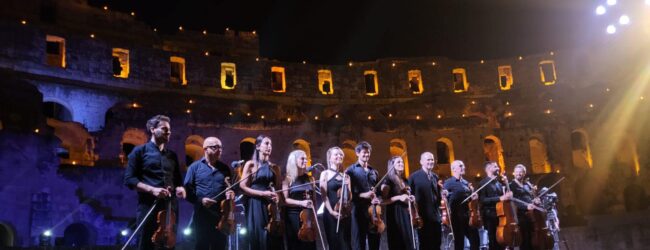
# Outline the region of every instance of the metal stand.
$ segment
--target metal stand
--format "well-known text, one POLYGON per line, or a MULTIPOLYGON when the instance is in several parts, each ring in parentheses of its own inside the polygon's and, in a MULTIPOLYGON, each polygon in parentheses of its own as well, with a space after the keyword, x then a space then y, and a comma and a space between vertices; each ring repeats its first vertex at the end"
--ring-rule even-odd
POLYGON ((147 213, 140 223, 136 228, 129 238, 126 242, 121 249, 122 250, 126 249, 126 248, 129 244, 136 234, 147 220, 150 215, 153 211, 157 205, 159 200, 155 200, 155 201, 151 208, 147 213))

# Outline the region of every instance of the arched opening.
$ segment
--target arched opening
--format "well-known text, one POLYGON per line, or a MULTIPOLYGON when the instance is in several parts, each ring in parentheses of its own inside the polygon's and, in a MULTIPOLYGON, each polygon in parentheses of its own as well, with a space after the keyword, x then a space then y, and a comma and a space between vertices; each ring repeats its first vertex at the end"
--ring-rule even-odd
POLYGON ((131 152, 135 146, 141 145, 147 143, 147 134, 143 130, 134 128, 128 128, 123 134, 121 142, 121 151, 119 155, 120 162, 124 167, 128 160, 128 156, 131 152))
POLYGON ((202 158, 204 154, 203 150, 203 146, 204 138, 198 135, 189 135, 185 141, 185 153, 186 155, 185 160, 186 166, 188 166, 193 162, 198 160, 202 158))
POLYGON ((357 161, 356 153, 355 152, 356 142, 351 140, 345 140, 342 145, 341 148, 344 154, 343 167, 344 169, 353 164, 357 161))
POLYGON ((72 111, 62 104, 52 101, 47 101, 42 103, 42 110, 45 117, 59 120, 60 121, 73 121, 72 111))
POLYGON ((293 149, 305 151, 308 161, 308 166, 311 166, 312 162, 311 158, 310 145, 308 142, 302 139, 298 139, 293 142, 293 149))
POLYGON ((94 227, 85 223, 75 223, 68 225, 64 231, 64 235, 63 240, 64 246, 68 246, 79 247, 84 246, 95 245, 96 241, 96 231, 94 227))
POLYGON ((436 148, 437 164, 449 164, 455 160, 454 150, 453 147, 453 143, 450 139, 443 137, 436 141, 436 148))
POLYGON ((404 162, 404 171, 407 178, 410 174, 409 162, 408 160, 407 147, 406 142, 402 139, 392 139, 390 142, 390 152, 391 156, 401 156, 404 162))
POLYGON ((10 226, 6 224, 2 223, 0 223, 0 248, 6 247, 10 247, 14 246, 15 237, 15 233, 14 229, 10 226))
POLYGON ((588 135, 586 131, 582 129, 579 129, 572 131, 571 136, 572 158, 573 166, 577 168, 592 168, 593 162, 589 144, 589 140, 588 135))
POLYGON ((247 160, 245 161, 251 160, 255 150, 255 138, 249 137, 243 139, 240 143, 240 159, 243 160, 247 160))
POLYGON ((531 162, 531 167, 532 173, 536 174, 545 173, 551 173, 551 167, 548 161, 548 156, 547 149, 545 143, 541 139, 533 137, 529 141, 530 152, 531 162))
POLYGON ((622 172, 624 177, 638 176, 640 169, 639 158, 635 141, 631 137, 627 136, 622 139, 617 153, 615 157, 615 166, 618 170, 622 172))
POLYGON ((505 170, 505 161, 503 155, 503 150, 501 142, 499 138, 493 135, 491 135, 484 138, 483 149, 485 156, 486 161, 493 161, 498 163, 502 172, 505 170))

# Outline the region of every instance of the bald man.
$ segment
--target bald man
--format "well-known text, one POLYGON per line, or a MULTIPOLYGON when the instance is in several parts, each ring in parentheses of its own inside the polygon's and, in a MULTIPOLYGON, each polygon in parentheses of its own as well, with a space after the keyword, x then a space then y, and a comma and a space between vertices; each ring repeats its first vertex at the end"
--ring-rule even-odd
POLYGON ((419 246, 419 250, 434 249, 440 249, 441 241, 441 230, 440 203, 441 193, 438 184, 439 177, 433 171, 435 164, 435 156, 430 152, 425 152, 421 154, 420 161, 421 168, 410 175, 408 182, 416 201, 420 215, 423 221, 423 227, 418 230, 419 246))
POLYGON ((454 240, 454 246, 456 250, 465 250, 464 241, 465 236, 469 239, 471 250, 478 250, 480 243, 478 232, 478 230, 469 226, 469 202, 463 203, 461 202, 471 195, 471 199, 474 200, 478 199, 478 194, 473 194, 469 186, 469 182, 463 178, 466 170, 466 167, 463 162, 459 160, 455 160, 450 165, 452 176, 445 181, 444 188, 449 193, 448 198, 451 216, 451 222, 453 230, 454 240))
POLYGON ((203 148, 204 152, 204 157, 190 165, 185 178, 184 185, 187 191, 187 200, 194 204, 193 223, 193 231, 196 232, 196 244, 195 249, 226 249, 228 235, 216 229, 217 222, 221 219, 220 209, 219 205, 222 200, 234 198, 234 193, 231 189, 222 196, 214 197, 225 190, 228 186, 225 181, 229 177, 231 185, 233 182, 233 176, 229 167, 219 160, 222 152, 222 143, 217 137, 209 137, 204 140, 203 148))

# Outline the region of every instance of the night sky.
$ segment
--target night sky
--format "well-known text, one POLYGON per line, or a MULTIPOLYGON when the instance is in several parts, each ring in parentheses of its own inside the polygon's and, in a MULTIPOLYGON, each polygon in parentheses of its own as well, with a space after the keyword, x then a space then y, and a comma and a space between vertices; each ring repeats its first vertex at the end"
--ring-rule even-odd
POLYGON ((185 28, 200 31, 206 29, 212 33, 223 33, 226 27, 246 31, 256 30, 260 37, 261 55, 268 58, 296 62, 306 60, 311 63, 342 64, 351 61, 364 61, 390 57, 408 57, 443 56, 455 59, 485 59, 509 57, 572 48, 590 40, 597 33, 601 32, 602 24, 598 24, 593 12, 597 1, 581 0, 383 0, 378 1, 352 0, 343 1, 285 0, 254 1, 250 0, 208 0, 186 1, 156 0, 88 0, 91 5, 100 7, 106 5, 113 11, 136 12, 136 18, 166 33, 176 32, 180 24, 185 28))

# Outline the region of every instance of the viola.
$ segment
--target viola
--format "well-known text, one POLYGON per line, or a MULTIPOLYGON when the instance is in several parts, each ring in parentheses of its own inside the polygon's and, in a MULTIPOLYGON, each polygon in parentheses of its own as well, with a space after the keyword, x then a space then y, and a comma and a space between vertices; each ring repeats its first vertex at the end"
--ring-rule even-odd
MULTIPOLYGON (((304 208, 299 215, 301 225, 298 232, 298 239, 307 242, 314 242, 317 236, 317 232, 315 227, 315 223, 316 219, 313 212, 312 207, 308 208, 304 208)), ((311 200, 311 198, 308 191, 305 191, 305 200, 311 200)))
MULTIPOLYGON (((268 211, 270 219, 266 227, 266 229, 270 234, 278 236, 282 236, 284 233, 284 227, 285 229, 284 223, 282 219, 279 204, 279 199, 275 202, 271 202, 268 206, 268 211)), ((276 192, 273 181, 269 186, 272 192, 276 192)))
MULTIPOLYGON (((222 201, 220 205, 221 213, 221 218, 217 225, 217 229, 223 233, 227 235, 234 233, 235 229, 235 219, 234 215, 235 205, 233 197, 231 197, 222 201)), ((227 185, 227 189, 231 189, 230 177, 225 177, 224 181, 227 185)))
MULTIPOLYGON (((518 225, 519 223, 518 221, 516 208, 514 204, 511 200, 506 200, 497 202, 496 207, 496 212, 499 220, 499 224, 497 228, 496 235, 497 241, 501 246, 513 248, 520 245, 522 239, 521 232, 518 225)), ((505 181, 504 193, 506 193, 506 189, 507 187, 507 192, 511 192, 507 181, 507 177, 503 175, 504 183, 505 181)))
MULTIPOLYGON (((470 215, 469 222, 470 227, 479 228, 484 225, 483 224, 480 213, 479 207, 479 203, 478 199, 474 199, 469 202, 470 215)), ((474 192, 474 188, 470 182, 469 186, 472 192, 474 192)))
MULTIPOLYGON (((535 249, 552 249, 554 245, 554 239, 546 224, 546 213, 535 209, 527 211, 527 215, 530 217, 533 224, 533 229, 532 244, 535 249)), ((526 183, 530 186, 532 190, 531 195, 536 198, 537 195, 537 187, 533 185, 526 179, 526 183)))
MULTIPOLYGON (((155 245, 161 248, 174 248, 176 241, 176 216, 172 208, 172 197, 165 198, 166 209, 159 211, 157 215, 157 219, 158 227, 154 233, 151 239, 154 244, 155 245)), ((171 186, 167 189, 173 194, 171 191, 171 186)))

